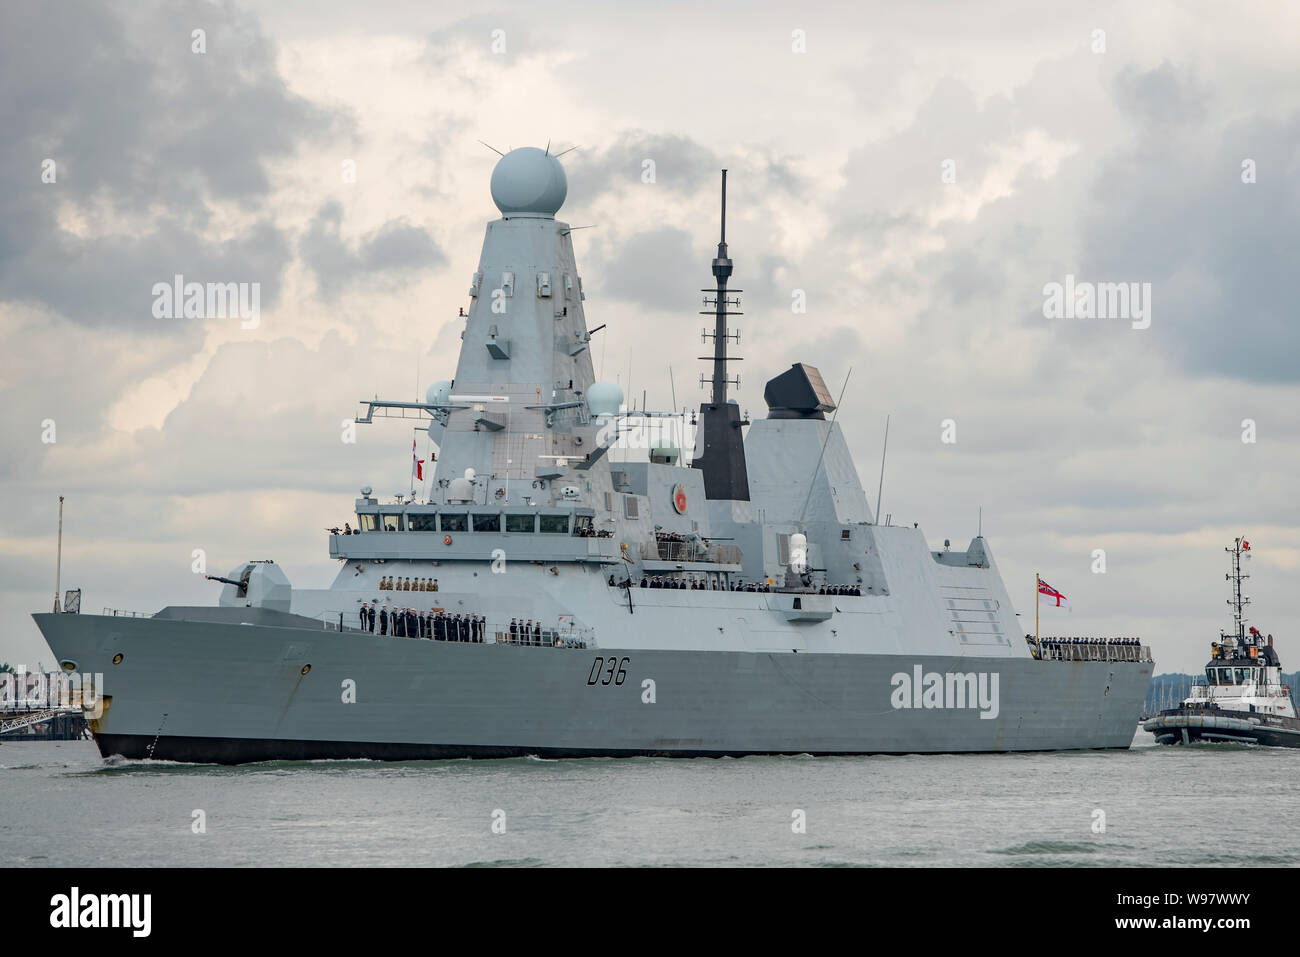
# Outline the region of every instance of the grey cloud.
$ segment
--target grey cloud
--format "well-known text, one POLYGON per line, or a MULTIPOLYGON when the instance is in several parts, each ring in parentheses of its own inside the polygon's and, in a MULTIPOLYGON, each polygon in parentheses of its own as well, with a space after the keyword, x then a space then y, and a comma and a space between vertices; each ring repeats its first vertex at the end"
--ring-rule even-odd
POLYGON ((269 193, 268 163, 289 156, 301 144, 347 125, 289 91, 276 69, 274 48, 252 21, 227 4, 180 8, 149 4, 62 3, 49 7, 6 3, 0 33, 0 60, 5 63, 6 96, 0 110, 0 127, 6 131, 0 150, 0 179, 7 185, 0 197, 0 301, 40 304, 81 323, 135 324, 138 332, 149 333, 148 291, 152 284, 180 272, 200 281, 262 281, 264 306, 273 302, 289 245, 265 219, 224 242, 207 238, 212 202, 229 201, 251 206, 269 193), (60 205, 75 213, 85 212, 93 227, 89 238, 59 225, 60 205), (191 53, 191 31, 206 29, 207 53, 191 53), (41 163, 48 157, 56 162, 57 183, 41 182, 41 163), (99 221, 123 222, 122 235, 95 235, 99 221))
POLYGON ((699 301, 697 290, 703 287, 709 277, 708 258, 695 252, 690 234, 676 227, 663 227, 631 235, 610 250, 602 244, 594 249, 588 259, 592 262, 591 274, 601 277, 598 290, 601 295, 642 305, 657 310, 686 310, 699 301))
POLYGON ((316 275, 321 296, 326 299, 334 299, 350 282, 381 273, 391 277, 444 265, 448 260, 428 232, 401 219, 394 219, 362 237, 353 248, 339 235, 344 211, 339 203, 332 200, 321 207, 299 244, 300 255, 316 275))
POLYGON ((1143 71, 1132 65, 1125 66, 1112 81, 1113 96, 1117 105, 1137 121, 1146 126, 1182 125, 1203 120, 1207 112, 1205 92, 1200 89, 1192 72, 1180 69, 1167 60, 1154 69, 1143 71))
POLYGON ((608 192, 653 188, 690 193, 711 182, 721 164, 715 155, 688 137, 632 131, 623 133, 605 148, 580 148, 563 159, 569 183, 569 206, 574 207, 589 206, 597 197, 608 192), (642 182, 643 163, 647 160, 654 161, 655 181, 652 187, 642 182))
POLYGON ((763 148, 740 148, 732 155, 722 155, 708 149, 686 136, 625 130, 607 146, 590 148, 584 147, 566 155, 563 161, 570 186, 566 209, 587 209, 602 196, 652 188, 675 194, 715 193, 718 187, 719 169, 731 169, 729 188, 739 188, 759 197, 770 190, 800 196, 808 185, 789 158, 763 148), (641 181, 646 160, 654 161, 655 180, 652 186, 641 181))
POLYGON ((1143 121, 1152 102, 1169 103, 1163 130, 1105 163, 1097 174, 1084 225, 1080 273, 1100 281, 1135 281, 1152 283, 1153 315, 1149 334, 1172 360, 1190 372, 1273 382, 1300 382, 1300 328, 1296 322, 1294 290, 1295 257, 1300 247, 1300 184, 1294 174, 1300 155, 1300 111, 1276 119, 1260 114, 1208 131, 1186 93, 1175 90, 1164 66, 1123 86, 1146 89, 1136 119, 1143 121), (1249 158, 1257 163, 1257 183, 1242 183, 1242 162, 1249 158))

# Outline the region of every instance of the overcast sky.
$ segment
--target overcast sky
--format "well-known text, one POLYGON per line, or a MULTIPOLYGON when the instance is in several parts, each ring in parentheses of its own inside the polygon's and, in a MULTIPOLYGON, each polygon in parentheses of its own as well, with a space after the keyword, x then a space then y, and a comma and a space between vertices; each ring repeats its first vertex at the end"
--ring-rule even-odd
POLYGON ((1044 633, 1140 635, 1154 647, 1158 671, 1198 670, 1228 617, 1225 548, 1238 533, 1252 540, 1252 621, 1277 636, 1284 666, 1300 667, 1300 337, 1295 289, 1300 241, 1300 8, 1289 4, 964 2, 892 4, 481 4, 469 20, 436 2, 2 4, 0 12, 0 386, 5 412, 0 474, 9 508, 0 536, 0 661, 54 664, 29 615, 53 604, 57 495, 66 495, 62 584, 84 589, 84 611, 215 602, 218 589, 190 571, 195 548, 218 574, 249 558, 275 558, 298 587, 324 587, 333 576, 323 528, 342 523, 361 484, 386 495, 406 487, 410 431, 394 423, 361 427, 356 445, 340 443, 340 424, 366 395, 407 398, 454 371, 465 296, 489 218, 492 146, 565 148, 570 197, 559 217, 591 228, 573 234, 591 325, 608 324, 593 352, 598 375, 665 407, 699 401, 699 297, 716 241, 718 169, 729 168, 729 244, 743 298, 741 405, 762 416, 762 384, 798 360, 817 366, 836 395, 852 369, 840 415, 866 487, 875 492, 885 415, 892 415, 882 511, 962 548, 982 525, 1027 630, 1033 629, 1035 571, 1073 600, 1073 613, 1044 615, 1044 633), (155 318, 153 286, 179 274, 196 281, 260 283, 261 320, 155 318), (1044 285, 1076 281, 1150 283, 1150 321, 1044 317, 1044 285), (1106 573, 1094 573, 1094 549, 1105 549, 1106 573))

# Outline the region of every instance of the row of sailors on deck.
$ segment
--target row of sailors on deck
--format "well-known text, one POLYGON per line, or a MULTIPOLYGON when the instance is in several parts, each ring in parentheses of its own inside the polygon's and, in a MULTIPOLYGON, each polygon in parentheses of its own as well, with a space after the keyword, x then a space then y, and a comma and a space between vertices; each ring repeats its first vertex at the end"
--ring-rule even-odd
MULTIPOLYGON (((656 588, 702 590, 723 590, 743 592, 771 592, 772 582, 746 583, 733 581, 721 586, 713 580, 707 581, 696 579, 685 579, 666 576, 643 576, 640 582, 640 588, 656 588)), ((850 596, 861 596, 861 591, 858 586, 840 585, 824 585, 819 588, 818 595, 850 596)), ((612 574, 609 578, 609 585, 617 584, 612 574)))
POLYGON ((819 588, 818 594, 824 595, 843 596, 861 596, 861 591, 859 586, 841 585, 827 585, 819 588))
POLYGON ((378 634, 446 641, 455 641, 483 643, 486 630, 486 621, 483 616, 461 615, 451 615, 431 609, 424 615, 410 608, 395 608, 390 612, 386 604, 377 613, 375 604, 365 603, 359 611, 361 630, 374 633, 378 622, 378 634))
POLYGON ((380 580, 379 588, 383 590, 422 591, 440 591, 437 578, 397 578, 390 576, 380 580))
MULTIPOLYGON (((1079 646, 1140 646, 1140 638, 1104 638, 1082 637, 1045 637, 1040 640, 1048 644, 1079 646)), ((1030 644, 1035 644, 1037 639, 1031 634, 1025 634, 1026 641, 1030 644)))
MULTIPOLYGON (((713 582, 706 582, 695 578, 685 579, 666 576, 643 576, 640 582, 640 588, 688 589, 693 590, 716 590, 718 586, 713 582)), ((614 578, 610 575, 610 583, 614 584, 614 578)))
POLYGON ((542 626, 540 620, 535 621, 531 619, 525 621, 512 617, 509 627, 509 640, 511 644, 542 645, 542 626))

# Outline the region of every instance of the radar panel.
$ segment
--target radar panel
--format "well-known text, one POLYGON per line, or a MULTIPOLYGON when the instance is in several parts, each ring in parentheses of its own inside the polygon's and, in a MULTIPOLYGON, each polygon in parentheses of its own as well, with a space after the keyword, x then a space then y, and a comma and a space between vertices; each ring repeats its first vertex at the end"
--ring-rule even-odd
POLYGON ((819 372, 815 367, 802 363, 795 363, 790 369, 769 381, 765 387, 764 398, 769 408, 769 417, 801 417, 824 418, 824 413, 835 410, 836 406, 819 372))

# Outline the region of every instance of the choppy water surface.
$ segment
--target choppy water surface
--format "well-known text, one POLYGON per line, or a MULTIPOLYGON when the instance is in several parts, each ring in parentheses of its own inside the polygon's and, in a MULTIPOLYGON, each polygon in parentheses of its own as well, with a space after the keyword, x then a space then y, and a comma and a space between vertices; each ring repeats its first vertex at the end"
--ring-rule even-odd
POLYGON ((1300 854, 1300 816, 1296 814, 1300 751, 1221 745, 1161 748, 1140 732, 1131 751, 1005 755, 820 758, 518 760, 425 762, 274 762, 233 768, 150 762, 104 762, 91 742, 11 742, 0 745, 0 865, 38 866, 259 865, 356 866, 395 865, 911 865, 1076 866, 1297 864, 1300 854), (1218 814, 1214 809, 1235 806, 1249 793, 1251 814, 1218 814), (207 833, 193 833, 194 811, 202 810, 207 833), (796 810, 806 815, 806 832, 795 833, 796 810))

